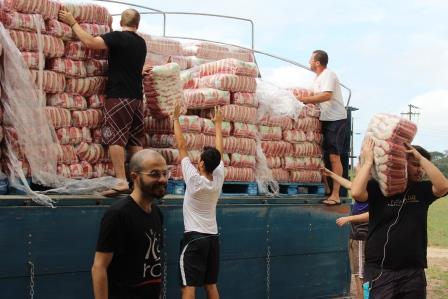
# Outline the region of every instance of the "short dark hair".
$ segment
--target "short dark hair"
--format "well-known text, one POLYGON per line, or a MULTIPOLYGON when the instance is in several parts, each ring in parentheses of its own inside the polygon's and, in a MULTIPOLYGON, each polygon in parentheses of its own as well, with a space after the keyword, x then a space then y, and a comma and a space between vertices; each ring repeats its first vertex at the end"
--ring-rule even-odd
POLYGON ((322 66, 327 67, 328 61, 328 55, 325 51, 321 50, 317 50, 313 51, 315 61, 319 61, 322 66))
POLYGON ((418 145, 412 145, 419 153, 429 161, 431 161, 431 155, 427 150, 422 147, 418 145))
POLYGON ((201 162, 202 160, 204 162, 204 166, 206 171, 211 174, 216 168, 219 164, 221 160, 221 153, 214 147, 205 146, 201 154, 201 162))

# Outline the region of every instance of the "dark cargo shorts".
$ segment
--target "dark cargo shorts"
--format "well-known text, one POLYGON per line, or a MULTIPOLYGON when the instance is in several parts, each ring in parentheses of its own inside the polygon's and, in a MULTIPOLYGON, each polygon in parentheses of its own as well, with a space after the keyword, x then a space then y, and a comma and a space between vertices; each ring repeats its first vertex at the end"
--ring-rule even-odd
POLYGON ((347 119, 341 119, 343 120, 329 121, 322 121, 323 145, 323 150, 328 154, 332 154, 341 155, 344 151, 345 144, 347 132, 347 119))

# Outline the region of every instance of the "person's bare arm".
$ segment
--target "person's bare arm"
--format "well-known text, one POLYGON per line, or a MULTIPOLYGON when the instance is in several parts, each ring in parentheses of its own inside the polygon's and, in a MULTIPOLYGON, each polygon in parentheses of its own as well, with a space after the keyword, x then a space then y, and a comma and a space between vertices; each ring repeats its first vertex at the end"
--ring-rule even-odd
POLYGON ((352 215, 338 218, 336 221, 336 224, 340 227, 341 227, 346 224, 351 222, 356 223, 364 223, 369 221, 369 212, 367 212, 360 214, 356 215, 352 215))
POLYGON ((186 145, 186 142, 179 121, 181 107, 179 102, 178 101, 175 105, 173 116, 174 120, 174 131, 175 135, 176 143, 179 153, 179 158, 181 162, 185 157, 189 156, 188 155, 187 149, 186 145))
POLYGON ((215 146, 217 150, 221 153, 221 159, 222 159, 224 151, 223 149, 223 145, 222 126, 222 117, 220 107, 216 106, 215 109, 214 121, 215 125, 216 134, 215 139, 215 146))
POLYGON ((316 104, 328 101, 330 100, 332 96, 332 92, 330 91, 326 91, 310 96, 306 96, 301 98, 300 101, 304 103, 305 104, 316 104))
POLYGON ((92 276, 94 295, 95 299, 108 299, 108 281, 107 270, 109 266, 111 261, 112 261, 113 253, 95 252, 94 262, 91 270, 92 276))
POLYGON ((438 197, 445 196, 448 192, 448 180, 440 170, 432 163, 424 157, 413 147, 409 143, 405 143, 407 150, 406 152, 413 155, 419 161, 420 165, 423 169, 432 183, 433 184, 432 189, 433 194, 438 197))
POLYGON ((326 168, 323 168, 321 171, 325 176, 329 176, 330 177, 337 182, 342 186, 345 188, 350 190, 352 186, 352 182, 349 180, 338 175, 326 168))
POLYGON ((361 156, 363 157, 363 164, 359 168, 358 172, 355 177, 352 183, 351 194, 353 198, 359 201, 367 201, 368 197, 368 193, 366 189, 370 176, 370 172, 373 165, 373 151, 374 143, 372 139, 368 139, 365 143, 362 152, 361 156))
POLYGON ((79 39, 87 48, 92 49, 107 49, 107 46, 102 37, 94 37, 90 34, 81 28, 81 27, 70 13, 66 11, 62 10, 59 13, 59 20, 64 23, 70 26, 75 34, 79 39))

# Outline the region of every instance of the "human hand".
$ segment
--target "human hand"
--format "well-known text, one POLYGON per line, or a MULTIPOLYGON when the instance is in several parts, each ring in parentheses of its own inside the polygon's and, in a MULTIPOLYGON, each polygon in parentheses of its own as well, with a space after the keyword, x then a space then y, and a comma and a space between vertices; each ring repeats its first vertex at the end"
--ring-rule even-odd
POLYGON ((149 63, 145 64, 144 64, 142 72, 143 77, 144 76, 149 74, 152 67, 149 63))
POLYGON ((174 109, 173 116, 174 120, 178 120, 181 114, 181 108, 182 110, 181 104, 178 100, 175 104, 174 109))
POLYGON ((368 137, 365 141, 361 152, 361 159, 363 163, 373 163, 373 157, 374 157, 373 153, 373 149, 375 144, 372 138, 368 137))
POLYGON ((421 160, 423 157, 413 146, 406 142, 405 141, 404 145, 406 149, 406 153, 408 154, 412 154, 417 161, 421 161, 421 160))
POLYGON ((77 22, 70 12, 62 10, 60 10, 58 16, 60 21, 70 26, 71 27, 77 23, 77 22))
POLYGON ((349 222, 348 217, 341 217, 336 220, 336 224, 340 227, 341 227, 348 223, 349 222))
POLYGON ((328 169, 324 167, 320 169, 322 175, 329 176, 331 176, 333 172, 328 169))
POLYGON ((214 114, 213 121, 216 123, 222 123, 222 117, 221 110, 219 106, 215 106, 214 109, 215 113, 214 114))

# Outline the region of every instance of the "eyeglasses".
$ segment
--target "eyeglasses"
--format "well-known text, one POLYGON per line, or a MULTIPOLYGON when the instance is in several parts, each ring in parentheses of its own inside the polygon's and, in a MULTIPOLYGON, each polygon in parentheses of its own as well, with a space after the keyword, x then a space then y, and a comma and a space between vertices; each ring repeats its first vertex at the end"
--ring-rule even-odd
POLYGON ((143 174, 148 176, 154 179, 159 179, 162 177, 166 177, 164 178, 169 179, 171 175, 171 170, 167 170, 163 171, 154 170, 150 172, 138 172, 139 174, 143 174))

